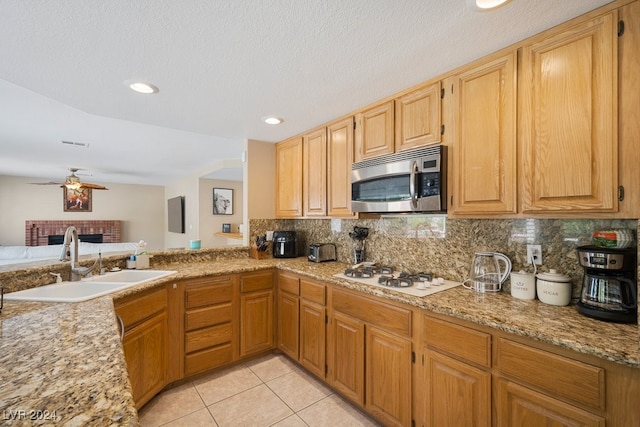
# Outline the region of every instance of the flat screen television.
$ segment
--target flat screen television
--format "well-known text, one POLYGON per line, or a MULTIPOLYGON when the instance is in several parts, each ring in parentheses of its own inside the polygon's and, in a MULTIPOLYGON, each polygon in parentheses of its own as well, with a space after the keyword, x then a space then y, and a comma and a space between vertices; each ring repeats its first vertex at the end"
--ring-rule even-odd
POLYGON ((184 208, 184 196, 177 196, 168 200, 168 231, 178 233, 185 233, 184 208))

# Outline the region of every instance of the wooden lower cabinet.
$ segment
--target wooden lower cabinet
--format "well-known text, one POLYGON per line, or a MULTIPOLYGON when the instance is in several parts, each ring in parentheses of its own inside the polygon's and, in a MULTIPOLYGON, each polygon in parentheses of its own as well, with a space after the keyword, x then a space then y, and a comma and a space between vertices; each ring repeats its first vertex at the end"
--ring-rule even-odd
POLYGON ((129 297, 115 303, 116 313, 121 318, 124 329, 124 334, 122 343, 134 400, 138 410, 166 385, 168 365, 168 351, 167 292, 164 287, 158 290, 129 297))
POLYGON ((299 331, 299 363, 320 378, 324 378, 325 374, 326 330, 326 308, 322 305, 305 300, 301 297, 299 311, 300 324, 299 331))
POLYGON ((238 357, 237 332, 238 299, 237 294, 237 278, 233 275, 223 275, 188 281, 184 288, 184 375, 187 376, 202 372, 234 361, 238 357))
POLYGON ((299 304, 300 282, 299 276, 288 272, 278 271, 277 276, 277 287, 278 291, 277 304, 277 331, 276 344, 277 348, 294 360, 298 361, 299 353, 299 304))
POLYGON ((244 357, 274 348, 274 309, 273 270, 267 270, 254 273, 240 274, 240 357, 244 357))
POLYGON ((328 376, 330 384, 342 394, 361 406, 385 425, 408 426, 412 424, 412 310, 381 300, 335 288, 331 292, 330 348, 329 353, 328 376))
POLYGON ((167 315, 163 313, 149 319, 126 333, 122 343, 123 347, 136 408, 140 408, 165 386, 167 359, 167 315))
POLYGON ((222 275, 182 281, 115 301, 116 313, 122 318, 124 329, 123 346, 136 406, 140 408, 167 384, 274 348, 274 325, 277 324, 277 347, 294 360, 386 426, 558 426, 613 426, 640 425, 640 406, 636 403, 640 390, 640 370, 466 321, 355 291, 288 271, 278 271, 277 320, 274 296, 274 269, 266 269, 249 273, 222 275), (168 365, 174 359, 183 362, 181 370, 168 365))
POLYGON ((329 375, 329 383, 344 396, 358 404, 364 406, 364 395, 365 391, 364 384, 365 371, 364 364, 364 346, 365 342, 364 323, 359 320, 335 311, 332 317, 331 333, 329 375))
POLYGON ((573 406, 544 394, 532 390, 517 383, 502 379, 497 379, 496 384, 495 396, 496 406, 496 426, 503 427, 520 426, 518 427, 561 426, 605 427, 605 422, 604 418, 573 406))
POLYGON ((386 425, 406 426, 411 425, 411 410, 412 402, 411 397, 412 344, 411 340, 402 338, 368 325, 365 328, 366 346, 365 351, 366 355, 365 378, 366 385, 365 408, 369 411, 386 425))
POLYGON ((487 427, 491 425, 491 373, 447 356, 435 351, 426 350, 422 382, 418 389, 420 402, 424 409, 424 426, 430 427, 449 426, 487 427))
POLYGON ((299 353, 299 299, 297 296, 285 293, 280 290, 278 294, 277 309, 277 348, 293 359, 298 361, 299 353))
POLYGON ((415 399, 418 415, 423 421, 421 425, 428 427, 447 426, 467 426, 482 427, 491 425, 491 335, 464 325, 457 324, 423 314, 421 327, 422 353, 419 364, 422 381, 414 387, 415 399))

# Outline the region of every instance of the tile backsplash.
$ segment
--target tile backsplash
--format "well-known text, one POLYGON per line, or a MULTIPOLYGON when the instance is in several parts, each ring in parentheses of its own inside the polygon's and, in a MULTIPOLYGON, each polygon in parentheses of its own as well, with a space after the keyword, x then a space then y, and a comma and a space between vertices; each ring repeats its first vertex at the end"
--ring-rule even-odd
MULTIPOLYGON (((449 219, 444 216, 426 215, 412 215, 363 220, 339 219, 270 220, 250 220, 250 231, 252 238, 269 230, 295 230, 304 240, 305 246, 309 243, 336 243, 338 251, 338 260, 347 263, 353 262, 353 245, 349 234, 355 226, 368 227, 370 231, 367 239, 365 260, 391 265, 398 269, 428 272, 451 280, 462 281, 468 277, 471 261, 476 251, 487 251, 500 252, 509 257, 513 264, 513 270, 533 271, 532 265, 526 265, 526 244, 542 244, 542 264, 537 271, 557 270, 570 276, 572 280, 574 301, 579 297, 583 271, 577 260, 576 247, 591 243, 591 233, 595 230, 614 229, 632 229, 636 235, 638 227, 638 220, 580 219, 518 219, 482 220, 449 219)), ((509 291, 510 285, 508 280, 503 290, 509 291)))

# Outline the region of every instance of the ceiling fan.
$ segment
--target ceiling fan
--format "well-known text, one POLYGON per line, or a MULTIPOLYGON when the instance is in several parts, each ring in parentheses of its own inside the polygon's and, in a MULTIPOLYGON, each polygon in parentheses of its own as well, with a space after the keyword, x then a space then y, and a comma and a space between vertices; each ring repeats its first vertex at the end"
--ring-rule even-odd
POLYGON ((64 182, 57 182, 35 183, 31 183, 38 185, 59 185, 68 189, 75 190, 82 188, 88 188, 98 190, 108 190, 108 188, 102 185, 83 182, 80 179, 75 173, 82 169, 76 168, 69 168, 71 175, 67 176, 64 182))

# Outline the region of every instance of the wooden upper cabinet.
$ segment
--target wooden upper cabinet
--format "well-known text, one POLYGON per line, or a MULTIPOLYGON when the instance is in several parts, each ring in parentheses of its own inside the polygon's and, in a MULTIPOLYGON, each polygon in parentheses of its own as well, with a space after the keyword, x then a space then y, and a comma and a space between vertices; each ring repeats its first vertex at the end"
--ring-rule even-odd
POLYGON ((359 113, 356 115, 355 154, 355 162, 374 157, 395 152, 394 133, 394 100, 377 105, 359 113))
POLYGON ((618 38, 619 77, 618 110, 618 129, 619 145, 618 149, 619 169, 619 185, 625 188, 624 198, 619 204, 620 217, 629 218, 640 218, 640 192, 637 184, 640 180, 640 150, 638 150, 637 143, 640 139, 640 83, 638 76, 638 70, 640 70, 640 31, 636 30, 640 27, 640 2, 637 1, 626 5, 619 10, 619 19, 625 22, 625 27, 630 30, 624 32, 622 36, 618 38))
POLYGON ((401 96, 395 100, 395 152, 401 151, 438 143, 441 139, 441 93, 440 82, 436 82, 401 96))
POLYGON ((326 128, 322 127, 303 136, 303 174, 304 216, 325 216, 327 212, 327 140, 327 135, 326 128))
POLYGON ((296 137, 276 144, 276 218, 290 218, 302 216, 303 212, 303 142, 301 137, 296 137))
POLYGON ((613 11, 523 47, 522 52, 522 67, 519 84, 519 109, 522 174, 522 212, 609 212, 617 210, 617 184, 618 180, 617 135, 617 11, 613 11))
POLYGON ((327 214, 330 216, 353 216, 351 209, 351 166, 353 162, 354 140, 353 117, 346 118, 328 125, 327 130, 327 214))
POLYGON ((453 189, 449 212, 456 214, 503 214, 516 212, 516 89, 517 85, 516 72, 516 52, 511 53, 491 60, 445 80, 445 108, 446 120, 454 126, 448 125, 445 132, 447 143, 452 148, 450 154, 453 164, 451 176, 453 189))

